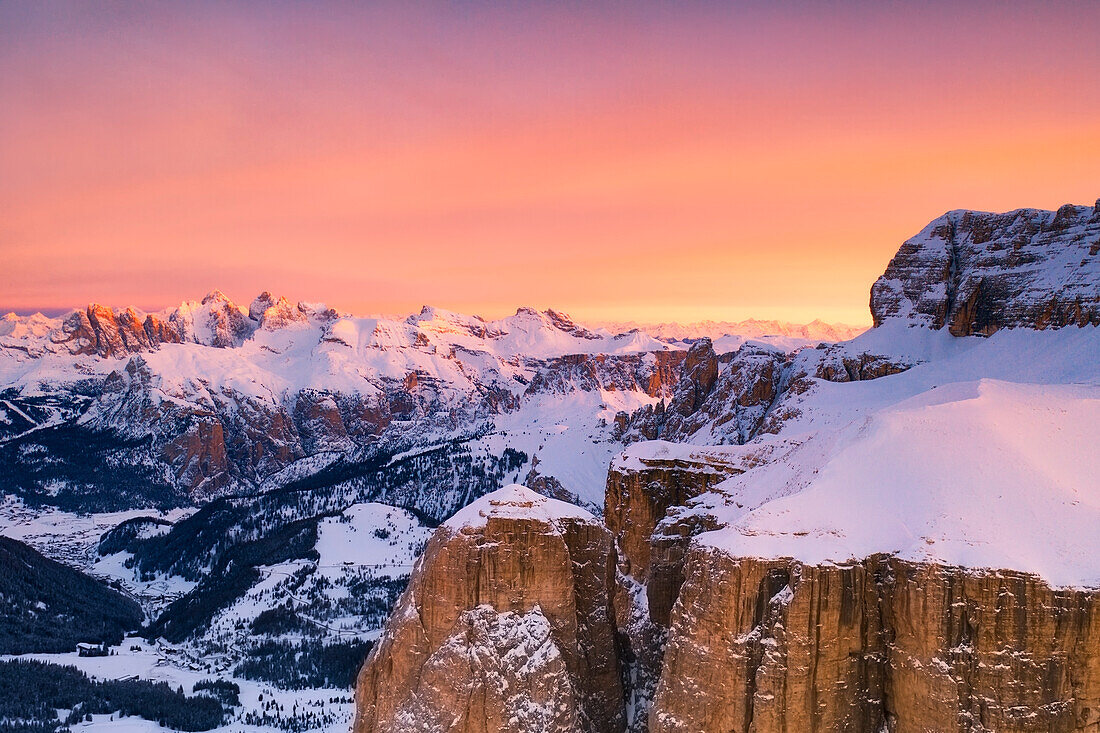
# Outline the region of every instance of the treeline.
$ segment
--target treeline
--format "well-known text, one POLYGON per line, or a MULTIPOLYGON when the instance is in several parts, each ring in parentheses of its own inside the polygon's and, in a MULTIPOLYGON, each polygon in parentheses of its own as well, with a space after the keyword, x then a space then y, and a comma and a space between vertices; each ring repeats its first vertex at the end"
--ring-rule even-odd
POLYGON ((261 699, 260 710, 249 710, 240 719, 245 725, 276 729, 290 733, 306 733, 322 730, 329 730, 342 719, 341 715, 333 710, 333 706, 350 704, 353 700, 348 696, 340 696, 322 700, 308 700, 299 705, 298 701, 288 704, 275 698, 261 699))
POLYGON ((247 679, 267 681, 283 689, 328 688, 349 689, 353 686, 359 670, 370 651, 372 643, 368 641, 327 642, 305 640, 299 643, 270 640, 262 642, 250 650, 247 658, 235 668, 233 675, 247 679))
MULTIPOLYGON (((527 454, 509 449, 498 455, 473 451, 466 440, 453 440, 399 460, 383 454, 355 464, 338 461, 317 474, 285 487, 254 496, 225 498, 214 501, 175 525, 166 533, 141 538, 136 531, 124 540, 126 548, 135 554, 128 563, 146 577, 163 572, 201 581, 196 588, 170 605, 149 627, 146 633, 179 643, 207 626, 217 612, 230 605, 261 578, 257 568, 297 559, 316 560, 317 524, 322 518, 336 516, 356 502, 378 501, 408 508, 424 522, 436 523, 479 496, 498 487, 528 460, 527 454)), ((372 582, 361 602, 359 611, 384 620, 405 581, 395 590, 372 582)))
POLYGON ((203 731, 216 728, 226 721, 229 711, 215 696, 204 694, 188 696, 179 689, 173 690, 167 683, 142 680, 122 680, 94 681, 75 668, 34 661, 12 660, 0 662, 0 727, 0 731, 57 731, 86 719, 89 715, 110 714, 140 717, 170 729, 182 731, 203 731), (58 709, 71 711, 63 721, 57 718, 58 709))
POLYGON ((292 523, 259 540, 230 547, 218 560, 213 570, 191 592, 171 603, 144 632, 151 638, 161 636, 173 643, 183 641, 197 630, 205 627, 218 611, 230 605, 262 578, 257 566, 276 564, 299 558, 318 559, 315 550, 319 517, 292 523))
POLYGON ((318 625, 317 621, 355 617, 359 628, 381 628, 408 583, 409 575, 405 574, 396 577, 378 576, 369 568, 345 567, 342 575, 334 580, 316 572, 316 566, 307 565, 269 589, 272 598, 286 597, 280 604, 264 610, 251 622, 249 629, 252 635, 273 637, 286 635, 323 636, 327 634, 326 628, 318 625), (333 591, 342 587, 347 591, 333 591))
POLYGON ((204 693, 215 698, 228 707, 236 707, 240 705, 240 690, 239 685, 228 680, 216 679, 206 679, 196 683, 193 687, 193 691, 197 694, 204 693))
POLYGON ((55 506, 65 511, 94 513, 117 511, 139 507, 171 508, 190 504, 189 497, 166 481, 158 465, 157 453, 149 436, 138 439, 125 438, 109 432, 94 431, 71 422, 34 431, 0 444, 0 493, 17 495, 30 507, 55 506))
POLYGON ((125 551, 132 552, 135 544, 139 541, 155 534, 164 532, 166 528, 171 526, 171 522, 158 517, 148 516, 140 516, 123 521, 103 535, 98 546, 98 553, 101 557, 125 551))
POLYGON ((467 439, 454 439, 418 453, 395 459, 384 453, 357 462, 339 460, 310 476, 301 478, 286 486, 253 496, 219 498, 177 523, 165 534, 131 540, 125 548, 135 554, 128 564, 143 573, 166 573, 198 581, 218 565, 218 558, 233 547, 255 542, 291 524, 305 520, 337 515, 353 504, 376 501, 409 510, 428 526, 435 526, 474 499, 505 484, 528 460, 527 454, 507 448, 501 455, 472 451, 467 439))
POLYGON ((0 536, 0 654, 55 653, 75 650, 78 642, 118 644, 126 632, 140 627, 144 614, 137 603, 86 574, 45 557, 32 548, 16 540, 0 536))

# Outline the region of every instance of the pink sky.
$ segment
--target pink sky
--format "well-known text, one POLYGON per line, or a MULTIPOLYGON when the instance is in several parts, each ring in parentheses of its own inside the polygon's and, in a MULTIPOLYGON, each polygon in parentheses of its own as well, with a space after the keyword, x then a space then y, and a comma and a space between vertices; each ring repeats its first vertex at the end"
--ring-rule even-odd
POLYGON ((868 288, 900 243, 934 217, 954 207, 993 210, 1094 202, 1100 191, 1100 3, 863 4, 501 4, 398 5, 229 3, 45 4, 0 3, 0 309, 65 308, 90 301, 161 308, 218 288, 244 303, 263 289, 356 312, 408 312, 425 303, 496 317, 522 304, 561 309, 578 317, 649 321, 765 317, 867 322, 868 288))

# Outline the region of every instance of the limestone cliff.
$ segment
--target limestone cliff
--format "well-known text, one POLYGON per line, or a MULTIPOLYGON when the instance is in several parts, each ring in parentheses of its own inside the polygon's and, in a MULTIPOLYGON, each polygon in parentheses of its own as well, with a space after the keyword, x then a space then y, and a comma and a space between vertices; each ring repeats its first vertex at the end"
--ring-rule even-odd
POLYGON ((398 731, 592 731, 607 733, 623 730, 622 688, 610 603, 614 574, 611 534, 586 511, 512 485, 477 500, 439 528, 417 566, 409 586, 358 678, 355 733, 398 731))
POLYGON ((625 456, 613 462, 609 470, 605 495, 605 521, 615 539, 621 555, 619 561, 624 572, 641 583, 649 579, 652 534, 657 525, 671 508, 683 505, 690 499, 703 493, 728 477, 741 472, 743 468, 730 458, 701 449, 694 452, 664 450, 667 444, 655 440, 630 452, 629 458, 625 456))
POLYGON ((704 338, 695 342, 683 358, 678 377, 668 390, 668 399, 641 408, 632 415, 621 415, 619 434, 627 441, 660 439, 704 445, 745 443, 756 433, 767 412, 779 395, 785 369, 789 364, 789 355, 774 348, 747 343, 734 352, 716 355, 711 339, 704 338))
POLYGON ((1053 588, 1035 575, 910 561, 884 554, 846 563, 811 564, 789 559, 738 557, 690 537, 715 525, 693 526, 698 510, 654 522, 652 514, 677 491, 696 494, 731 464, 708 465, 702 456, 695 466, 633 466, 619 465, 609 479, 606 518, 623 550, 616 580, 611 534, 578 510, 514 486, 478 500, 440 529, 417 566, 412 582, 358 680, 356 733, 415 730, 625 730, 662 732, 883 731, 1094 731, 1100 729, 1100 590, 1053 588))
MULTIPOLYGON (((602 530, 588 520, 580 546, 530 498, 503 501, 506 518, 483 506, 487 521, 441 529, 358 682, 359 730, 623 730, 633 733, 916 732, 1100 733, 1100 577, 1095 528, 1100 524, 1100 458, 1092 445, 1100 407, 1100 204, 995 215, 953 211, 904 244, 871 293, 876 328, 849 342, 784 354, 750 344, 723 355, 701 339, 674 365, 623 362, 613 378, 633 385, 660 374, 660 400, 616 419, 617 436, 630 445, 609 467, 602 530), (600 641, 586 641, 568 625, 581 608, 595 609, 600 641), (621 684, 600 673, 616 668, 621 684), (525 567, 515 556, 540 558, 525 567)), ((561 359, 539 377, 542 385, 599 382, 586 359, 561 359)))
POLYGON ((787 560, 735 558, 717 549, 698 547, 691 551, 685 570, 687 579, 674 612, 650 724, 650 731, 974 731, 1086 731, 1100 728, 1100 591, 1055 590, 1036 577, 1012 572, 970 571, 879 556, 847 565, 810 566, 787 560))

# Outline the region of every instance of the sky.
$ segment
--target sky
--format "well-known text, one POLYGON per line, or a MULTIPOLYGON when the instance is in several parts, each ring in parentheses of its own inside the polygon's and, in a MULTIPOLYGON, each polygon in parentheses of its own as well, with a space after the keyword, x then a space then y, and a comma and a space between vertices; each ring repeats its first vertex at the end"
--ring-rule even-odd
POLYGON ((56 2, 0 1, 0 310, 54 311, 93 302, 157 309, 219 289, 245 305, 263 289, 356 313, 407 313, 427 304, 496 318, 524 305, 562 310, 582 319, 652 322, 768 318, 868 323, 868 289, 902 242, 944 211, 1093 204, 1100 192, 1100 2, 572 3, 56 2))

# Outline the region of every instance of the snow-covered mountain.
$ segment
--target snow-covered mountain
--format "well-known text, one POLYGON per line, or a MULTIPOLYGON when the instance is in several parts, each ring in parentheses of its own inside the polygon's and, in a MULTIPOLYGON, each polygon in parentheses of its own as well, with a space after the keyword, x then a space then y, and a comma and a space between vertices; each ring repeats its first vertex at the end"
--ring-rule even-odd
POLYGON ((1100 303, 1097 295, 1098 245, 1096 239, 1100 202, 1095 206, 1064 205, 1054 212, 1025 208, 1001 214, 955 210, 933 220, 918 235, 906 241, 872 288, 871 312, 876 326, 896 317, 937 328, 947 327, 953 335, 989 334, 1001 328, 1056 328, 1067 325, 1100 325, 1100 303))
MULTIPOLYGON (((406 318, 360 318, 263 294, 246 310, 218 293, 158 314, 93 305, 59 318, 6 316, 0 328, 0 484, 8 497, 0 521, 13 534, 125 589, 145 606, 148 635, 161 637, 158 653, 171 656, 175 665, 237 679, 246 690, 257 680, 284 687, 326 684, 360 660, 404 586, 431 527, 483 494, 513 481, 599 511, 610 459, 626 445, 644 438, 638 415, 649 414, 652 431, 665 429, 654 417, 692 402, 695 381, 712 377, 732 386, 772 371, 790 355, 765 339, 719 355, 708 339, 666 341, 641 331, 619 333, 580 326, 561 313, 524 309, 496 322, 430 308, 406 318)), ((764 401, 747 408, 728 440, 745 440, 762 418, 764 401)))
POLYGON ((611 731, 1090 730, 1100 723, 1100 533, 1100 460, 1093 444, 1100 421, 1100 206, 996 214, 951 211, 904 245, 871 291, 875 328, 844 342, 806 348, 785 359, 748 345, 724 360, 704 341, 692 345, 671 398, 621 419, 622 435, 639 439, 615 458, 609 473, 602 520, 614 543, 603 542, 598 526, 568 536, 561 572, 548 578, 521 558, 559 550, 544 512, 523 513, 516 488, 489 494, 463 513, 487 517, 487 539, 441 529, 359 678, 356 733, 400 730, 403 719, 456 721, 457 730, 475 730, 480 709, 512 711, 521 699, 541 702, 504 718, 497 728, 516 732, 573 719, 569 729, 611 731), (545 622, 546 596, 575 598, 576 621, 545 622), (580 639, 572 629, 596 630, 609 617, 620 646, 610 657, 598 639, 580 639), (592 659, 619 675, 593 690, 592 659), (617 697, 622 705, 593 714, 589 702, 617 697), (509 628, 548 628, 511 643, 509 628), (437 681, 453 665, 458 695, 437 681), (608 606, 587 626, 582 608, 608 606), (510 509, 494 521, 497 504, 510 509))
POLYGON ((747 342, 759 342, 786 351, 791 351, 804 346, 848 340, 865 331, 866 327, 815 320, 805 324, 790 323, 776 320, 747 319, 739 321, 717 321, 707 320, 689 323, 666 322, 654 324, 644 324, 632 321, 602 321, 591 324, 615 333, 640 331, 667 342, 692 342, 704 338, 709 338, 719 353, 734 351, 747 342))
MULTIPOLYGON (((84 502, 111 509, 170 503, 272 487, 311 474, 339 460, 352 463, 457 440, 485 439, 497 454, 510 448, 527 456, 521 477, 598 507, 606 463, 620 443, 614 420, 671 396, 690 342, 664 340, 639 330, 619 333, 585 328, 561 313, 520 308, 514 315, 494 322, 428 307, 405 319, 361 318, 263 293, 245 310, 216 290, 200 301, 157 313, 92 305, 59 318, 5 316, 0 323, 0 431, 2 457, 21 478, 5 488, 32 501, 78 507, 84 502), (30 443, 61 454, 50 470, 39 476, 21 457, 30 443), (65 451, 90 435, 109 444, 74 467, 65 451), (107 476, 116 489, 114 498, 101 490, 107 476)), ((772 345, 760 347, 782 360, 784 349, 772 345)))
POLYGON ((331 686, 358 666, 419 562, 413 581, 361 678, 357 731, 401 730, 401 721, 482 720, 464 701, 500 702, 502 731, 569 720, 582 729, 657 731, 734 729, 868 730, 1079 730, 1100 723, 1096 677, 1100 600, 1095 531, 1100 515, 1093 437, 1100 413, 1100 202, 1095 206, 994 214, 950 212, 903 245, 872 291, 873 329, 857 334, 812 323, 798 331, 754 322, 632 329, 583 326, 556 312, 525 309, 494 322, 428 308, 408 318, 358 318, 264 294, 246 310, 219 293, 156 315, 92 306, 57 319, 6 316, 0 333, 0 529, 38 549, 112 581, 142 603, 153 642, 132 643, 125 662, 193 684, 201 675, 235 678, 249 702, 237 721, 301 727, 303 720, 350 721, 350 706, 329 692, 289 693, 292 686, 331 686))

